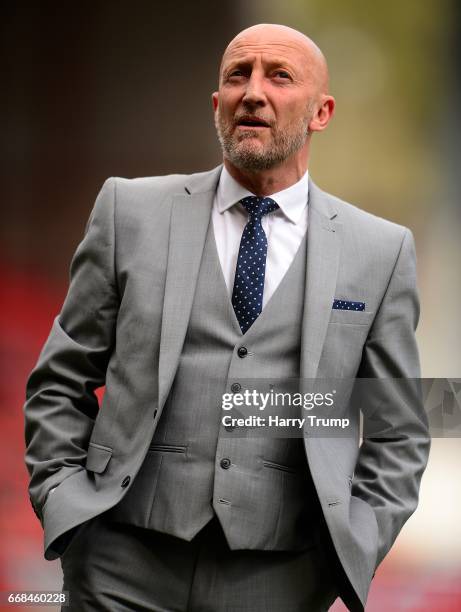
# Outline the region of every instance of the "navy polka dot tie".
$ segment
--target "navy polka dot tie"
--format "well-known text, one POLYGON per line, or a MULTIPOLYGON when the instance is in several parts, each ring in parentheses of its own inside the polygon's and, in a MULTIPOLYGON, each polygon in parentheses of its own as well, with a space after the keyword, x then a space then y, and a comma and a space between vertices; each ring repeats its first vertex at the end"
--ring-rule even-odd
POLYGON ((249 196, 240 201, 250 215, 242 235, 237 262, 232 298, 232 304, 243 334, 247 331, 262 311, 263 296, 267 250, 267 238, 263 229, 261 221, 263 216, 278 209, 278 205, 273 199, 253 196, 249 196))

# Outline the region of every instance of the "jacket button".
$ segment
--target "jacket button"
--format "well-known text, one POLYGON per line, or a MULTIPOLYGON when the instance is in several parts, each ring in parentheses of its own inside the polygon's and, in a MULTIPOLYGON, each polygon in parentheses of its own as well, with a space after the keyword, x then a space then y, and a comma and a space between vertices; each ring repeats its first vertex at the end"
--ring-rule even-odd
POLYGON ((229 458, 222 458, 220 462, 220 466, 224 469, 229 469, 230 465, 231 467, 231 462, 229 458))
POLYGON ((158 412, 156 408, 154 411, 153 417, 155 421, 156 415, 157 417, 157 412, 158 412))
POLYGON ((131 478, 130 476, 126 476, 122 481, 121 486, 122 488, 126 488, 129 484, 131 480, 131 478))
POLYGON ((240 358, 243 358, 247 356, 248 355, 248 351, 246 347, 243 346, 238 349, 237 353, 240 358))
POLYGON ((233 383, 231 386, 231 391, 234 393, 239 392, 241 389, 241 385, 238 383, 233 383))
POLYGON ((231 425, 227 425, 229 426, 225 426, 225 431, 229 432, 233 432, 235 428, 235 426, 231 425))

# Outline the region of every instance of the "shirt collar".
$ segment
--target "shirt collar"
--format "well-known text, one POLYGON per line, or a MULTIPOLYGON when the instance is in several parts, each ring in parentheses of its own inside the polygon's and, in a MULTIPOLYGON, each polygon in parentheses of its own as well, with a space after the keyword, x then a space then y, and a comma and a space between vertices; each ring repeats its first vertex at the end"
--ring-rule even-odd
MULTIPOLYGON (((299 181, 287 188, 277 193, 271 194, 271 198, 276 201, 282 211, 291 222, 298 224, 307 205, 308 197, 308 170, 299 181)), ((233 178, 224 166, 223 166, 219 181, 217 192, 217 206, 219 213, 223 213, 241 200, 242 198, 255 195, 246 189, 233 178)))

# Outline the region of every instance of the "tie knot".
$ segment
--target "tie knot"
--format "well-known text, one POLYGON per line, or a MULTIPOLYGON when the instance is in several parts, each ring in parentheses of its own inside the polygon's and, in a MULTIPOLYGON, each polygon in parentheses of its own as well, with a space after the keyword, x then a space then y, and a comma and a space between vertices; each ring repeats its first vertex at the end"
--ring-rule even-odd
POLYGON ((267 214, 277 210, 279 206, 272 198, 266 197, 249 196, 244 198, 240 201, 249 214, 251 219, 256 219, 260 220, 263 216, 267 214))

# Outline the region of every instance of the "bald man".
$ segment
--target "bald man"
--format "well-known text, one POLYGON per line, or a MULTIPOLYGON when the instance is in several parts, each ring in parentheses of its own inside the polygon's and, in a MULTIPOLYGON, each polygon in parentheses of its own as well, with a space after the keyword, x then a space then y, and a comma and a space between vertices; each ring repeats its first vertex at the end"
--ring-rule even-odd
POLYGON ((368 396, 361 406, 365 423, 361 447, 357 404, 346 402, 347 436, 331 431, 315 436, 301 407, 284 409, 283 415, 301 423, 297 436, 242 427, 230 417, 224 402, 240 402, 256 379, 266 391, 283 388, 283 381, 299 380, 299 389, 319 379, 419 378, 419 365, 414 333, 418 317, 413 238, 408 229, 370 215, 320 190, 308 176, 311 135, 327 128, 336 104, 329 92, 327 63, 319 48, 302 33, 280 25, 261 24, 244 30, 230 42, 221 61, 218 91, 212 94, 216 128, 223 152, 223 164, 206 173, 133 179, 109 178, 99 193, 83 238, 72 260, 70 289, 27 385, 26 434, 31 503, 45 530, 45 558, 60 558, 72 611, 286 612, 327 610, 339 595, 351 610, 363 610, 373 573, 416 506, 420 479, 426 464, 429 445, 426 423, 418 401, 410 409, 400 394, 368 396), (106 384, 101 410, 93 390, 106 384))

